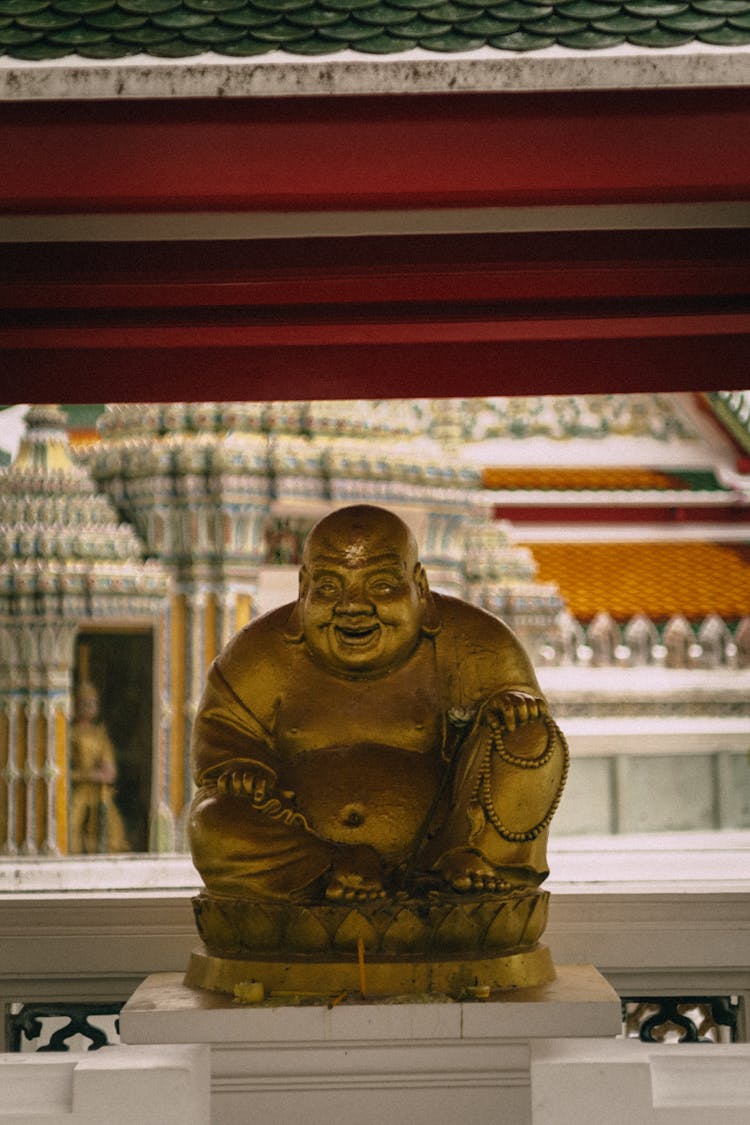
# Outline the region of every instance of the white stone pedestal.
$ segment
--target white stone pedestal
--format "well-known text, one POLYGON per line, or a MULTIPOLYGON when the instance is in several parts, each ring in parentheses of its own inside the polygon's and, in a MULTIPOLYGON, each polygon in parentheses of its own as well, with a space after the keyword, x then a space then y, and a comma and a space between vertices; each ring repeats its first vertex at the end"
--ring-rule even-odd
POLYGON ((614 1037, 621 1031, 620 1003, 614 991, 592 966, 557 966, 557 979, 541 988, 509 992, 489 1001, 412 1003, 347 1001, 330 1008, 324 1003, 307 1006, 242 1006, 223 995, 185 988, 180 974, 153 974, 138 988, 120 1015, 123 1041, 136 1044, 195 1043, 212 1045, 212 1125, 286 1125, 303 1121, 308 1125, 438 1125, 465 1121, 477 1125, 531 1125, 530 1041, 540 1038, 614 1037))

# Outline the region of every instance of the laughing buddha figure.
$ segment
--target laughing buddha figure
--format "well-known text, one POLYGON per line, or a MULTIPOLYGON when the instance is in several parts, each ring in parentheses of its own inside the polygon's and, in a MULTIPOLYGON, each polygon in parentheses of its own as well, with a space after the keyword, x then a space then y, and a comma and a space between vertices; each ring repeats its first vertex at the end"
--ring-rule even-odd
POLYGON ((194 728, 193 755, 197 791, 190 816, 192 856, 210 894, 251 900, 314 903, 377 902, 394 896, 446 894, 463 900, 537 886, 545 879, 547 830, 564 783, 567 761, 566 743, 550 716, 529 659, 512 631, 497 618, 460 600, 431 592, 412 532, 400 518, 382 508, 360 505, 337 510, 314 526, 305 543, 297 601, 258 618, 236 635, 211 668, 194 728))

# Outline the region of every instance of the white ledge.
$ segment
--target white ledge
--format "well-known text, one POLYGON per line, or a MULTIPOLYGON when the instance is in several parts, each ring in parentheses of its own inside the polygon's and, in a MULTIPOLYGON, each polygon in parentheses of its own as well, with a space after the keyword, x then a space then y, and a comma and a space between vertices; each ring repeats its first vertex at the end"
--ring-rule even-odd
MULTIPOLYGON (((655 891, 704 892, 709 885, 715 891, 750 893, 750 831, 741 829, 712 832, 679 832, 637 835, 554 837, 554 828, 549 850, 552 875, 547 885, 551 890, 573 893, 578 889, 604 891, 635 889, 640 893, 651 884, 655 891)), ((136 895, 159 898, 188 897, 198 891, 202 883, 188 855, 143 855, 52 858, 48 857, 0 857, 0 901, 70 897, 76 899, 111 895, 123 899, 136 895)))
POLYGON ((61 60, 37 62, 3 61, 0 65, 0 100, 190 97, 260 97, 525 91, 747 86, 750 82, 750 47, 726 48, 694 43, 671 49, 644 49, 626 45, 599 51, 577 51, 557 46, 523 55, 487 47, 445 58, 419 48, 378 61, 350 50, 310 60, 275 51, 260 59, 233 61, 209 52, 188 60, 158 60, 143 55, 109 63, 69 56, 61 60))

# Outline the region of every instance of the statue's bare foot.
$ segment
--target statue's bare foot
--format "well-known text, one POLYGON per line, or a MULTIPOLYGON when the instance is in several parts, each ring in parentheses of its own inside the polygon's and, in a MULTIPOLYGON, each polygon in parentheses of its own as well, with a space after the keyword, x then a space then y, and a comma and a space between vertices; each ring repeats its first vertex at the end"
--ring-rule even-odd
POLYGON ((447 854, 437 866, 437 871, 453 890, 461 893, 476 892, 497 892, 509 889, 510 885, 482 855, 470 849, 463 849, 447 854))
POLYGON ((325 894, 327 899, 334 902, 370 901, 384 898, 383 873, 380 858, 374 850, 366 846, 349 848, 340 854, 335 861, 325 894))

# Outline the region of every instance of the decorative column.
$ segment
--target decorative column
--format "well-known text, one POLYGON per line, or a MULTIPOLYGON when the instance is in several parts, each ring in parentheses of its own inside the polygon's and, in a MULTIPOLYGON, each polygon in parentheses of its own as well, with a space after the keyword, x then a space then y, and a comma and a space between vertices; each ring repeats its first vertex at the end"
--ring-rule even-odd
POLYGON ((87 453, 91 472, 137 530, 149 555, 155 556, 172 576, 172 592, 165 625, 162 715, 159 736, 162 758, 154 775, 155 811, 152 848, 182 848, 184 823, 192 794, 190 743, 192 724, 209 664, 232 635, 252 615, 258 568, 264 560, 264 532, 269 512, 270 478, 265 407, 239 403, 173 403, 169 404, 109 404, 100 422, 101 442, 87 453))

